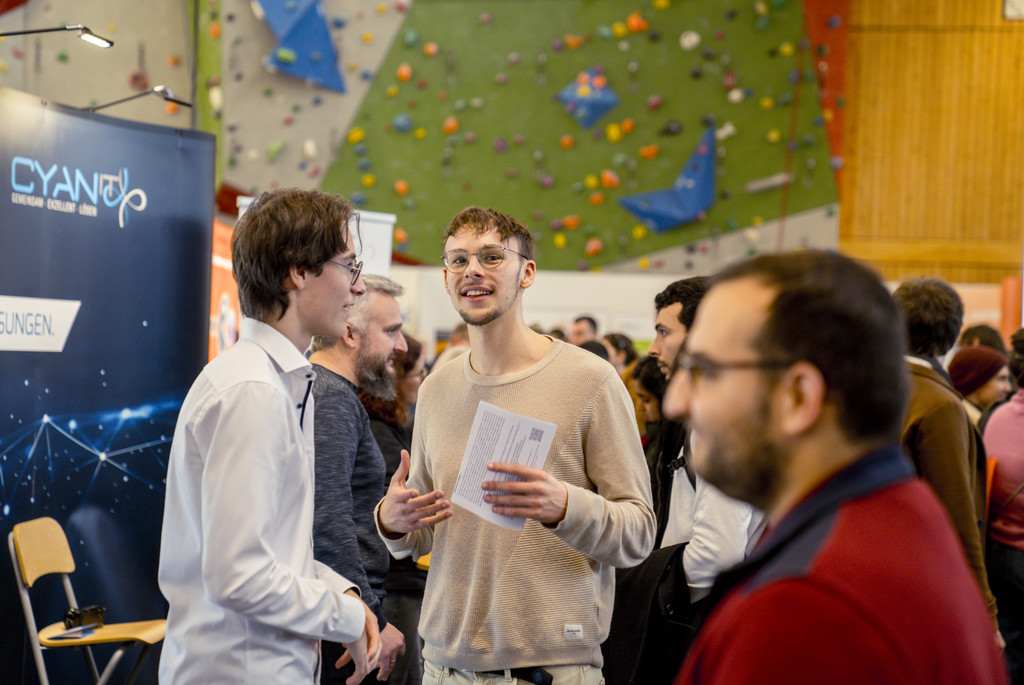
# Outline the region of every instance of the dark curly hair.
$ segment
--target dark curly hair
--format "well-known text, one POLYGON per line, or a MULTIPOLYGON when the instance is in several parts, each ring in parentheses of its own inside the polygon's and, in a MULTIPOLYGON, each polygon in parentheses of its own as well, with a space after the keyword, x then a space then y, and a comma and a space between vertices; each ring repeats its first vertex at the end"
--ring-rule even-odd
POLYGON ((673 282, 655 297, 655 310, 659 311, 678 302, 682 307, 678 316, 680 322, 688 330, 692 327, 698 305, 709 287, 709 278, 698 276, 683 279, 673 282))

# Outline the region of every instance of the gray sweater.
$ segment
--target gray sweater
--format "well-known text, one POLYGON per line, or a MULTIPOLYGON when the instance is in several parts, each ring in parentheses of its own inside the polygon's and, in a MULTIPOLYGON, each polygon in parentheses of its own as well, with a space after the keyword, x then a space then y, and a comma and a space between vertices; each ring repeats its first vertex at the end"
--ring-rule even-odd
POLYGON ((387 624, 380 601, 385 593, 383 585, 389 566, 389 553, 377 534, 374 519, 374 507, 384 494, 385 463, 371 430, 369 417, 358 397, 356 386, 342 376, 314 363, 316 375, 312 390, 315 401, 315 506, 313 531, 314 557, 360 587, 361 597, 377 617, 380 629, 387 624))

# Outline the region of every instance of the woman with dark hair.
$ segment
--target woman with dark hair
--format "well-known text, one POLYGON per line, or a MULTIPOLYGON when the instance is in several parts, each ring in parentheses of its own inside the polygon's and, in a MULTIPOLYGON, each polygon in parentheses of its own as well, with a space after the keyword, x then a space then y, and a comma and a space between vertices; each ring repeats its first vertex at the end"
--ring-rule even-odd
POLYGON ((620 375, 637 359, 637 354, 634 348, 632 339, 628 336, 622 333, 613 332, 604 335, 601 342, 608 351, 609 359, 620 375))
MULTIPOLYGON (((642 410, 645 423, 644 443, 645 453, 651 473, 652 487, 657 485, 660 480, 657 476, 656 469, 661 453, 666 446, 678 445, 681 425, 663 418, 661 411, 661 402, 667 386, 667 380, 654 357, 646 356, 638 359, 633 367, 632 378, 637 396, 642 410)), ((677 455, 670 455, 665 463, 674 459, 677 455)))
MULTIPOLYGON (((408 351, 395 353, 396 385, 396 398, 388 402, 360 390, 359 396, 370 417, 371 429, 386 463, 388 483, 400 464, 402 449, 411 450, 412 418, 420 384, 425 375, 425 358, 423 347, 419 341, 403 332, 408 351)), ((426 577, 426 572, 418 568, 413 560, 408 559, 392 560, 384 585, 387 593, 383 601, 383 608, 388 621, 401 631, 406 638, 405 655, 399 655, 387 682, 397 685, 420 685, 422 678, 421 646, 417 630, 426 577)))
POLYGON ((1024 385, 1024 329, 1019 329, 1011 338, 1012 350, 1009 359, 1009 367, 1019 389, 1008 400, 993 411, 985 426, 983 439, 988 457, 995 459, 996 465, 991 487, 986 565, 989 583, 998 605, 998 625, 1006 645, 1004 652, 1013 685, 1024 685, 1024 491, 1024 385))

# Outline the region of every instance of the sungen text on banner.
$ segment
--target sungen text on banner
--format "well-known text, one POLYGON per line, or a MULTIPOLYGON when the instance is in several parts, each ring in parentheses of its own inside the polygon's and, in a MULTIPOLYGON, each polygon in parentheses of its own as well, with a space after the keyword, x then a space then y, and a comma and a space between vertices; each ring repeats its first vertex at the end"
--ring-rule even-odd
POLYGON ((0 295, 0 351, 62 352, 81 305, 81 301, 5 296, 0 295))

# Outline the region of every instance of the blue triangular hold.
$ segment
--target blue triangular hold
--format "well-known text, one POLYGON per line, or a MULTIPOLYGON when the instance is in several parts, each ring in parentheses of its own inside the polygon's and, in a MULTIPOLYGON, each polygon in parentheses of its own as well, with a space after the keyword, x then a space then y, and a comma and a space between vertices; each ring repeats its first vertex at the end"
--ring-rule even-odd
POLYGON ((607 84, 607 79, 602 72, 592 67, 580 73, 575 80, 564 87, 558 94, 558 98, 568 113, 584 128, 589 128, 606 113, 618 105, 619 99, 607 84))
POLYGON ((633 214, 652 231, 661 233, 678 226, 696 220, 714 204, 716 192, 715 151, 714 127, 709 127, 670 188, 621 197, 617 202, 633 214))
POLYGON ((319 4, 320 0, 255 0, 263 15, 263 19, 279 41, 286 36, 305 14, 312 5, 319 4))
POLYGON ((276 48, 266 59, 265 63, 270 69, 296 77, 317 85, 334 89, 342 93, 346 92, 344 81, 337 65, 337 57, 331 39, 321 0, 314 0, 306 9, 304 14, 295 22, 276 48))

